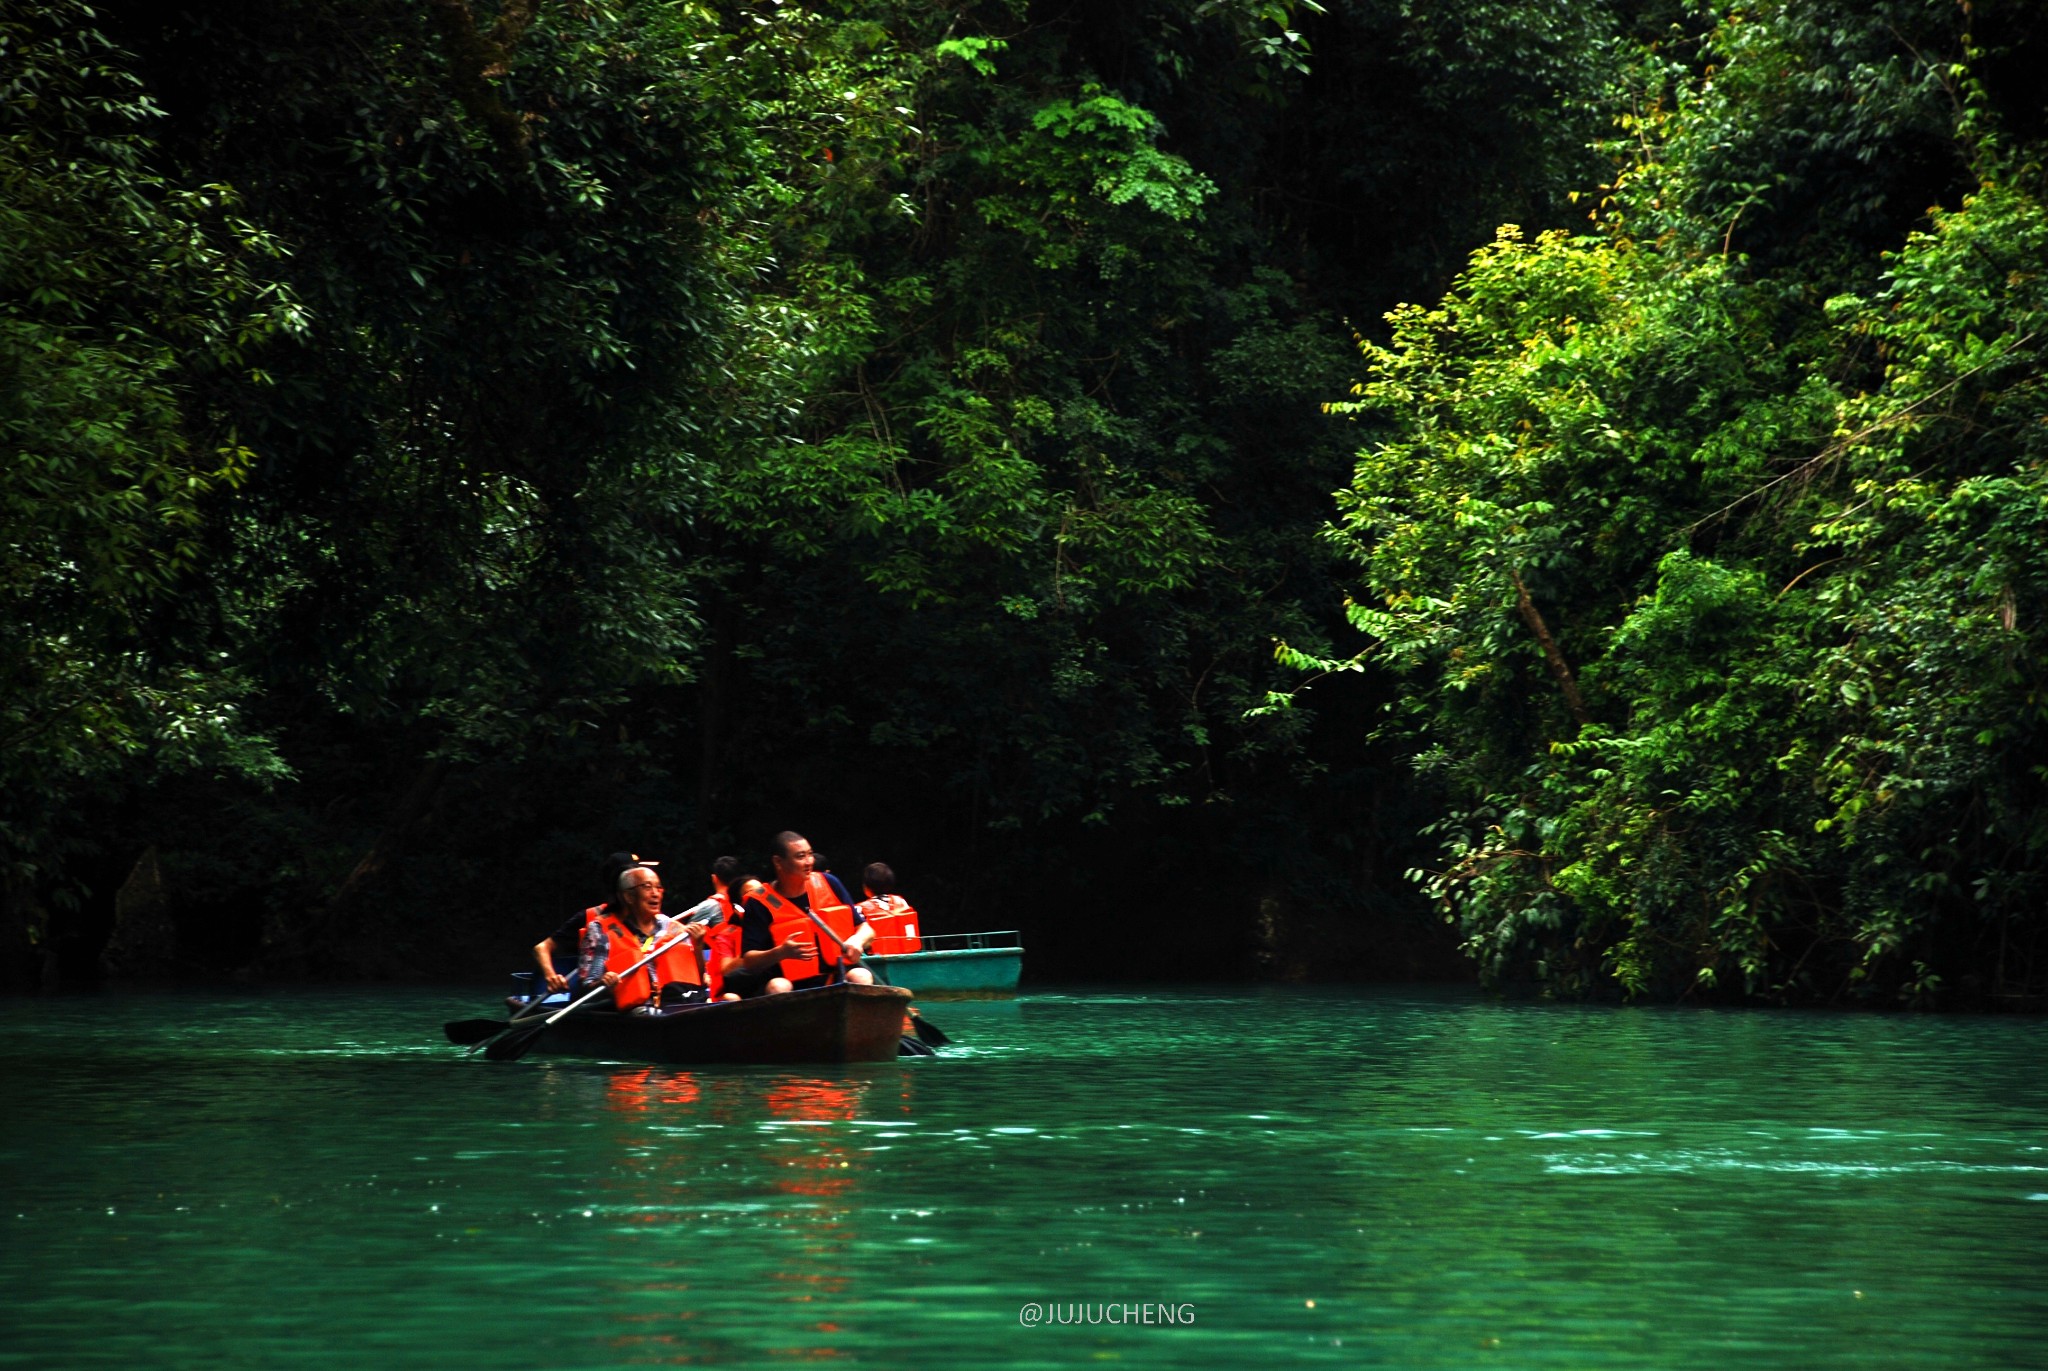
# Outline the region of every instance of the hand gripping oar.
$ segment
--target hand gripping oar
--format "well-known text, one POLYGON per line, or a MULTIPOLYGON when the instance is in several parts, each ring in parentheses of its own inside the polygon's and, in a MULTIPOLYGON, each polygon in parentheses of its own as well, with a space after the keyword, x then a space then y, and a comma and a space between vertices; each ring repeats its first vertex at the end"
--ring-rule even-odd
MULTIPOLYGON (((527 1023, 534 1016, 526 1016, 484 1048, 485 1058, 494 1061, 514 1061, 525 1055, 545 1030, 610 987, 600 984, 559 1010, 535 1022, 527 1023)), ((684 924, 677 934, 649 951, 644 957, 618 974, 620 981, 650 963, 676 945, 689 939, 693 930, 708 927, 711 921, 698 924, 684 924)))
MULTIPOLYGON (((925 1019, 915 1007, 909 1007, 907 1012, 918 1040, 933 1047, 947 1045, 951 1040, 938 1026, 925 1019)), ((843 958, 838 964, 841 980, 844 979, 846 965, 844 959, 850 950, 842 939, 811 910, 803 906, 797 906, 802 913, 839 948, 843 958)), ((883 980, 889 984, 884 967, 883 980)))

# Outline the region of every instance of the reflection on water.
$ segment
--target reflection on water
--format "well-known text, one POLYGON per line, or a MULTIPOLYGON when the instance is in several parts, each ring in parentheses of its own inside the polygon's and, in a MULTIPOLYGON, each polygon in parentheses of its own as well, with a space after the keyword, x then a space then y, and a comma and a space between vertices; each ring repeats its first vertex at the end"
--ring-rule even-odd
POLYGON ((1502 1005, 1456 994, 1204 990, 1051 995, 933 1007, 957 1045, 937 1058, 846 1070, 677 1069, 538 1058, 497 1066, 438 1043, 437 1023, 477 1012, 472 996, 410 990, 106 996, 0 1001, 9 1043, 8 1107, 1 1119, 0 1362, 22 1365, 607 1366, 825 1361, 883 1366, 1227 1365, 1848 1368, 2048 1365, 2048 1071, 2038 1022, 1502 1005), (1146 1326, 1145 1306, 1189 1308, 1193 1322, 1146 1326))

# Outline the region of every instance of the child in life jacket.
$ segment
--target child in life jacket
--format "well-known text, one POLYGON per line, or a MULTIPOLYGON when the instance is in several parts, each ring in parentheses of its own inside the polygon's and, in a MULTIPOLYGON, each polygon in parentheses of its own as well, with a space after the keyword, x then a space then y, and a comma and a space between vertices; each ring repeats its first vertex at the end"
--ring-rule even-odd
POLYGON ((892 868, 885 863, 877 861, 866 866, 863 873, 863 899, 857 908, 875 930, 875 936, 867 949, 868 955, 885 955, 916 952, 922 949, 916 910, 896 892, 896 878, 892 868))
POLYGON ((724 988, 725 974, 741 958, 742 914, 745 900, 760 887, 760 882, 743 871, 738 858, 728 855, 717 858, 711 869, 713 895, 707 904, 716 903, 724 912, 726 918, 702 939, 707 987, 712 1000, 737 1000, 740 996, 724 988))

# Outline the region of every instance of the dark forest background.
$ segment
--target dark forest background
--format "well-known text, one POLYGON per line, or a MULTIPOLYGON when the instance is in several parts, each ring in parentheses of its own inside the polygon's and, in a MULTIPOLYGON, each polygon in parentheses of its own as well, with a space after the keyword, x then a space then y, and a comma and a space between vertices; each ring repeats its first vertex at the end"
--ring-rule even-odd
POLYGON ((499 972, 598 887, 606 852, 655 854, 678 895, 723 851, 763 864, 770 833, 800 829, 845 877, 885 858, 934 931, 1021 928, 1033 978, 1449 978, 1578 994, 2031 1007, 2045 990, 2048 528, 2042 11, 2018 0, 1789 4, 1358 0, 780 4, 439 0, 6 0, 0 21, 0 343, 0 974, 16 986, 125 977, 455 978, 499 972))

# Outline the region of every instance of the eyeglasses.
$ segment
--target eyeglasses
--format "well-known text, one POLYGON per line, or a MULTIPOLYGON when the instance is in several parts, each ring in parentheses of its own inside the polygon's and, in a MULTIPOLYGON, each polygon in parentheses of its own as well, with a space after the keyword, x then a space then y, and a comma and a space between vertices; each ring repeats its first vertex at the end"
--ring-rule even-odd
POLYGON ((659 892, 664 890, 663 885, 658 882, 636 883, 627 889, 632 890, 648 890, 659 892))

